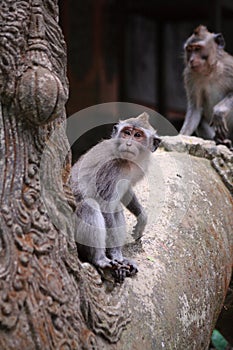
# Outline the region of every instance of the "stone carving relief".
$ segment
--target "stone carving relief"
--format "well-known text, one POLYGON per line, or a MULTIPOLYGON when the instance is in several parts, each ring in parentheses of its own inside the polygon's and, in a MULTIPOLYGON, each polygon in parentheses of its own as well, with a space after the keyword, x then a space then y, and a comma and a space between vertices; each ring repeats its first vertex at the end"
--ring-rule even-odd
POLYGON ((1 172, 0 179, 1 210, 0 229, 0 349, 98 349, 99 338, 104 338, 110 343, 117 342, 130 318, 126 305, 127 297, 123 287, 116 287, 115 291, 107 292, 98 274, 93 267, 87 264, 82 265, 78 259, 73 234, 76 225, 73 219, 74 200, 68 184, 69 180, 70 162, 69 146, 65 133, 65 103, 68 97, 68 85, 66 75, 66 56, 64 39, 58 24, 58 6, 56 0, 5 0, 0 3, 0 163, 1 172), (54 192, 57 198, 54 202, 54 192))

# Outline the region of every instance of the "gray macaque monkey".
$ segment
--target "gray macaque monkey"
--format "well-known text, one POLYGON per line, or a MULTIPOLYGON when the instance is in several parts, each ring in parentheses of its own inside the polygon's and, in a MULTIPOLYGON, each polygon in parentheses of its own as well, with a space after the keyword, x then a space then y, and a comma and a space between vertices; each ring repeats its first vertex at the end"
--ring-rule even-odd
POLYGON ((122 256, 122 249, 126 234, 125 221, 122 204, 138 218, 133 231, 133 236, 136 240, 141 237, 147 221, 147 217, 132 188, 144 176, 149 164, 151 152, 156 150, 161 141, 156 132, 149 123, 149 116, 145 112, 135 118, 131 118, 120 122, 114 126, 111 139, 102 141, 92 148, 77 161, 72 168, 71 175, 71 186, 77 202, 77 225, 76 240, 79 256, 82 261, 87 261, 101 269, 110 269, 116 281, 123 282, 125 277, 134 275, 138 270, 136 263, 122 256))
POLYGON ((198 136, 207 139, 213 139, 218 143, 225 144, 230 147, 233 140, 233 57, 224 50, 225 42, 221 33, 210 33, 205 26, 200 25, 187 40, 184 46, 185 56, 184 80, 188 103, 187 110, 184 123, 181 129, 180 133, 186 135, 192 135, 195 131, 198 136))

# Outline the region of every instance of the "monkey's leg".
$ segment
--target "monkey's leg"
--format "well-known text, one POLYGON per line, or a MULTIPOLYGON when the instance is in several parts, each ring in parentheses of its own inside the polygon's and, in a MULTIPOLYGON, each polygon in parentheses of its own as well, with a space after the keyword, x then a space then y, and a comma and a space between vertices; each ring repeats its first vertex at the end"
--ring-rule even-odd
POLYGON ((123 258, 122 251, 121 253, 121 248, 123 245, 125 241, 126 231, 126 227, 125 220, 122 208, 119 207, 115 213, 114 212, 104 213, 105 222, 107 230, 106 247, 106 254, 111 260, 116 261, 122 264, 123 258))
POLYGON ((144 210, 144 209, 139 202, 135 194, 132 189, 129 189, 129 190, 125 195, 122 200, 122 202, 126 207, 137 219, 137 224, 134 226, 133 231, 132 237, 136 240, 140 239, 142 237, 143 233, 144 230, 147 223, 147 216, 144 210))
POLYGON ((106 231, 105 222, 102 214, 99 207, 98 203, 93 200, 84 200, 80 205, 76 211, 77 217, 77 228, 75 238, 79 255, 81 260, 89 262, 98 267, 103 268, 112 268, 112 264, 110 259, 106 257, 105 251, 106 241, 106 231))
MULTIPOLYGON (((136 263, 132 260, 125 258, 122 254, 123 237, 125 239, 126 231, 125 220, 123 210, 115 212, 111 217, 113 227, 107 230, 109 236, 107 241, 108 243, 106 251, 107 256, 113 261, 117 262, 119 265, 118 269, 113 270, 113 274, 116 280, 123 283, 124 278, 135 275, 138 271, 136 263), (116 240, 116 236, 121 238, 116 240)), ((108 220, 108 225, 110 223, 108 220)))

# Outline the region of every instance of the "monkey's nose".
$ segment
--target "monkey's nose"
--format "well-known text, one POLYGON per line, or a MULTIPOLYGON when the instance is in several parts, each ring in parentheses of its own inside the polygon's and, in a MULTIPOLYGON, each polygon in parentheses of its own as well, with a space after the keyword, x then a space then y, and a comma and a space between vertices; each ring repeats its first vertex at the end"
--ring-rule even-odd
POLYGON ((130 140, 128 140, 126 144, 127 146, 131 146, 132 145, 132 141, 130 140))

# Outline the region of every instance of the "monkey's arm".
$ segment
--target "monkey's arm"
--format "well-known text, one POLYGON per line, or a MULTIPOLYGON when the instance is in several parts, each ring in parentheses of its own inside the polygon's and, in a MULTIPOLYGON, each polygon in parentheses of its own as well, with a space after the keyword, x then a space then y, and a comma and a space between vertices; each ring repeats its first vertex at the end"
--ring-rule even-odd
POLYGON ((145 227, 147 222, 147 216, 144 210, 144 209, 139 202, 135 194, 132 189, 131 187, 126 194, 124 196, 121 201, 126 207, 137 219, 137 224, 134 226, 132 235, 135 240, 137 240, 141 238, 145 227))
POLYGON ((213 113, 213 118, 211 123, 213 126, 215 130, 216 136, 215 134, 215 139, 222 141, 226 139, 227 139, 228 134, 227 117, 229 113, 233 110, 233 92, 231 92, 222 100, 216 105, 214 106, 213 113))
POLYGON ((194 108, 193 106, 189 105, 188 104, 188 108, 185 117, 184 123, 180 131, 180 134, 187 135, 192 135, 197 128, 199 124, 200 123, 202 110, 200 109, 194 108))

